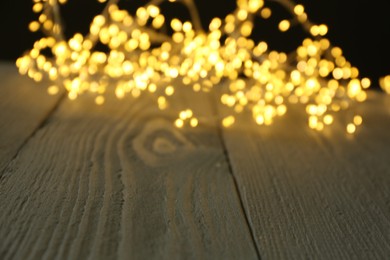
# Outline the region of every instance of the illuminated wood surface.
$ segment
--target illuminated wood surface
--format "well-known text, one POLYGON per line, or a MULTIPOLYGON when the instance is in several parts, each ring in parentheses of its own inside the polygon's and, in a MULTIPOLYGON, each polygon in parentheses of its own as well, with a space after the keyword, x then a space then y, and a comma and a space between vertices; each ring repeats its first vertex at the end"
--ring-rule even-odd
MULTIPOLYGON (((171 126, 172 117, 149 106, 147 96, 137 101, 109 99, 104 106, 96 106, 91 98, 86 96, 75 101, 46 95, 44 87, 31 87, 32 82, 17 75, 12 65, 0 66, 0 108, 1 129, 0 136, 0 259, 289 259, 386 259, 390 253, 390 98, 379 94, 371 93, 369 101, 360 108, 366 122, 354 137, 346 135, 340 123, 320 134, 307 129, 300 114, 294 112, 267 128, 242 125, 223 130, 212 124, 194 129, 178 130, 171 126)), ((213 114, 217 109, 205 101, 199 104, 206 113, 213 114)))

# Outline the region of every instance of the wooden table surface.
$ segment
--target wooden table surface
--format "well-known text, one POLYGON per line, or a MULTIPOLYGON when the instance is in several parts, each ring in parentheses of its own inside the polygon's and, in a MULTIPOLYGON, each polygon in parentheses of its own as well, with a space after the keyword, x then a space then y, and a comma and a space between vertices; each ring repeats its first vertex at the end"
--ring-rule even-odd
MULTIPOLYGON (((0 259, 345 259, 390 259, 390 97, 375 91, 370 91, 368 101, 357 108, 364 117, 364 124, 353 137, 346 134, 344 125, 337 121, 334 126, 321 133, 310 130, 305 124, 302 114, 293 111, 270 127, 255 127, 249 124, 222 129, 215 123, 179 130, 172 126, 172 117, 150 105, 147 98, 116 100, 110 99, 102 106, 95 105, 92 98, 86 95, 72 102, 62 93, 51 97, 46 92, 46 88, 18 75, 13 65, 2 62, 0 69, 0 259)), ((215 103, 203 100, 201 106, 205 113, 216 115, 215 103)))

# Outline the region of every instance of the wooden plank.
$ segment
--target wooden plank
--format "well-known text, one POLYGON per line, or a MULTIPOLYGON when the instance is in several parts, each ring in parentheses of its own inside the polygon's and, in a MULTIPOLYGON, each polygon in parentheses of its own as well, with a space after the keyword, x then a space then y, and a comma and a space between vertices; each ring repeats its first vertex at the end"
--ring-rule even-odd
POLYGON ((364 126, 352 137, 345 133, 345 129, 339 121, 331 128, 322 133, 316 133, 307 127, 301 113, 293 111, 291 115, 277 121, 273 126, 260 128, 251 126, 224 130, 224 138, 233 170, 248 218, 256 240, 261 251, 261 256, 268 259, 387 259, 390 253, 390 97, 372 92, 367 103, 358 108, 364 116, 365 120, 364 126))
MULTIPOLYGON (((86 96, 74 101, 66 100, 44 126, 35 134, 5 171, 0 184, 0 259, 203 259, 258 259, 257 254, 223 151, 216 127, 212 125, 179 131, 172 124, 173 119, 168 112, 158 112, 145 97, 135 101, 128 99, 121 101, 109 98, 104 106, 96 106, 91 98, 86 96)), ((204 100, 199 105, 207 114, 211 111, 209 103, 204 100)))
POLYGON ((0 62, 0 151, 0 174, 20 148, 39 126, 53 109, 59 101, 61 94, 54 96, 49 96, 46 91, 46 87, 41 85, 36 84, 31 80, 26 77, 22 77, 18 73, 15 65, 10 63, 0 62))

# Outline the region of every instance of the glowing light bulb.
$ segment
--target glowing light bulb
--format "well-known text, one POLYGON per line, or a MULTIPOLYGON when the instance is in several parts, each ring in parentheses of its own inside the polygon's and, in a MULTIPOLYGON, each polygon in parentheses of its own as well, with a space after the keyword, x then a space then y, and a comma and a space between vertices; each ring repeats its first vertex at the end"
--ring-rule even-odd
POLYGON ((386 93, 390 94, 390 75, 389 75, 387 76, 386 76, 380 79, 380 86, 386 93))
POLYGON ((287 31, 290 27, 290 22, 287 20, 282 20, 279 24, 279 30, 283 32, 287 31))

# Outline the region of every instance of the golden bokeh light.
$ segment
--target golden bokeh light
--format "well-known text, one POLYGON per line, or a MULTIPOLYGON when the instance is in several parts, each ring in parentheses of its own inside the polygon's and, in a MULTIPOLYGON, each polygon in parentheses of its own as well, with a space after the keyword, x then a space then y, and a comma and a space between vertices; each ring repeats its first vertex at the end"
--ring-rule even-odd
MULTIPOLYGON (((320 131, 333 123, 338 114, 367 99, 366 89, 372 84, 368 78, 359 79, 359 70, 348 62, 341 49, 332 45, 326 37, 329 28, 323 24, 315 24, 310 21, 303 5, 296 5, 290 0, 277 1, 290 12, 292 18, 280 20, 276 28, 284 32, 295 26, 302 26, 308 35, 292 53, 276 52, 264 41, 256 42, 251 38, 256 18, 268 19, 273 14, 268 0, 237 0, 237 8, 225 17, 212 19, 207 30, 203 29, 193 0, 177 1, 188 8, 191 18, 190 22, 177 18, 169 19, 163 14, 159 6, 164 2, 176 2, 172 0, 153 0, 138 8, 134 15, 118 7, 119 0, 96 0, 106 5, 104 11, 93 18, 87 36, 77 33, 68 39, 64 35, 64 26, 60 13, 60 6, 66 4, 67 0, 34 0, 33 11, 38 17, 27 26, 33 32, 40 30, 46 35, 35 42, 32 49, 19 58, 16 63, 20 73, 28 76, 37 81, 47 79, 53 82, 48 89, 49 94, 56 95, 63 86, 68 92, 68 97, 72 100, 87 92, 95 94, 95 104, 102 105, 105 101, 104 93, 112 90, 120 100, 128 95, 135 98, 147 93, 155 97, 156 104, 161 110, 166 109, 179 88, 187 88, 195 93, 200 92, 217 94, 221 103, 231 112, 220 121, 224 127, 233 126, 240 114, 248 113, 257 125, 270 125, 278 117, 284 116, 288 111, 289 105, 298 103, 304 106, 307 114, 309 127, 320 131), (99 43, 108 47, 108 52, 101 52, 94 47, 99 43), (225 81, 229 81, 228 88, 221 87, 225 81), (53 56, 45 56, 48 49, 53 56)), ((179 112, 174 124, 179 128, 186 126, 195 127, 202 122, 195 116, 196 111, 186 109, 179 112)), ((357 114, 346 126, 346 131, 352 135, 364 120, 357 114)), ((390 76, 381 79, 381 87, 390 93, 390 76)))

